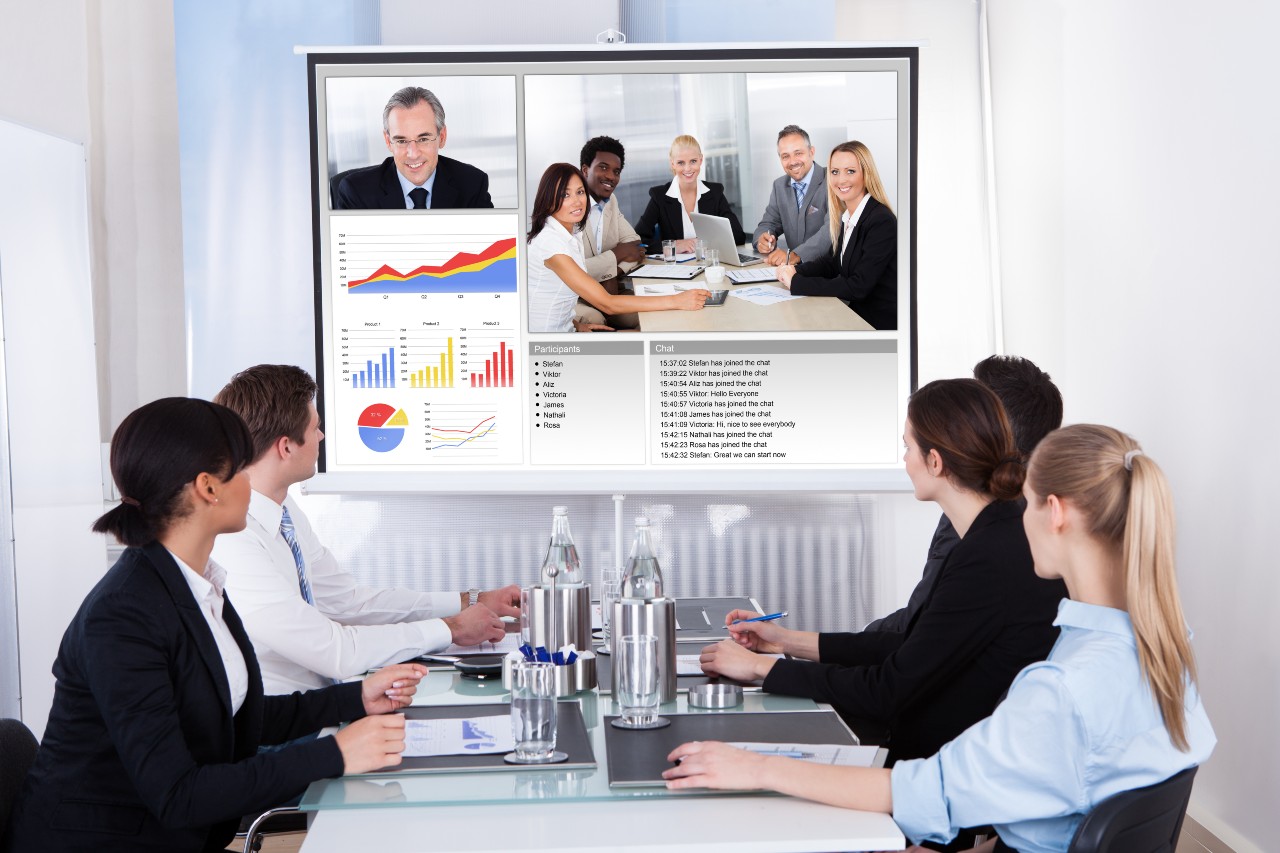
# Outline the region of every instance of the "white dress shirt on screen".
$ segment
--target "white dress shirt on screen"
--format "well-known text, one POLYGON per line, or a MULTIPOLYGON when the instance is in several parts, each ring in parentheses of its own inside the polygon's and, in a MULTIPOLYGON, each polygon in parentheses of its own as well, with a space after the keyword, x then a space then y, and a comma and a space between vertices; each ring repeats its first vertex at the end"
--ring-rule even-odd
POLYGON ((843 258, 850 239, 863 212, 867 205, 870 194, 865 192, 859 204, 851 214, 847 209, 841 216, 842 226, 842 243, 839 257, 843 258))
POLYGON ((359 585, 317 538, 305 514, 290 497, 285 500, 304 559, 315 606, 308 605, 302 598, 294 555, 280 531, 282 506, 256 491, 251 493, 246 530, 217 537, 213 556, 227 573, 226 590, 243 622, 260 663, 266 694, 277 694, 326 686, 334 680, 360 675, 372 668, 448 647, 452 634, 441 618, 459 613, 461 602, 457 592, 425 593, 402 589, 378 589, 359 585))
MULTIPOLYGON (((681 195, 678 176, 672 180, 666 195, 670 197, 676 199, 679 204, 682 219, 684 239, 695 239, 696 235, 689 213, 686 209, 681 195)), ((709 187, 699 179, 697 187, 698 200, 709 191, 709 187)), ((695 201, 695 210, 697 206, 695 201)))

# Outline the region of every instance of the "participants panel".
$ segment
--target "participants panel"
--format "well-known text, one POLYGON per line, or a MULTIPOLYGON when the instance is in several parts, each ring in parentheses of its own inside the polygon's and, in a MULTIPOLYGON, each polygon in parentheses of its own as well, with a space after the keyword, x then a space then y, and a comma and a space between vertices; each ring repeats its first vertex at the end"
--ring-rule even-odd
MULTIPOLYGON (((533 425, 530 446, 531 462, 536 465, 641 465, 645 463, 646 437, 644 342, 640 341, 605 343, 590 341, 570 344, 529 344, 529 359, 533 386, 528 416, 533 425)), ((597 339, 601 335, 579 336, 597 339)))

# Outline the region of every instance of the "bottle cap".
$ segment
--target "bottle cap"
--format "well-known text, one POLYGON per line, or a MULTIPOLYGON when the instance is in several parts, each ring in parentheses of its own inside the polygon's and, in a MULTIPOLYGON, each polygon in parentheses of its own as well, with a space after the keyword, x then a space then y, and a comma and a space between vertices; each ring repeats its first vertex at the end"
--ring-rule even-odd
POLYGON ((567 515, 568 509, 566 506, 555 506, 553 509, 553 515, 567 515))

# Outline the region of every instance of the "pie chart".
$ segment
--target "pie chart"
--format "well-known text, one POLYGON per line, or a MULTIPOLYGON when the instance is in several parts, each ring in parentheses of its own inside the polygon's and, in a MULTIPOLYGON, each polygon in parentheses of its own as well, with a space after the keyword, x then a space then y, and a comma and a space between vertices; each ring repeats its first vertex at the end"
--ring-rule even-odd
POLYGON ((405 429, 410 423, 404 411, 386 404, 373 404, 364 409, 358 420, 358 428, 361 441, 372 451, 382 453, 391 451, 399 446, 404 437, 405 429))

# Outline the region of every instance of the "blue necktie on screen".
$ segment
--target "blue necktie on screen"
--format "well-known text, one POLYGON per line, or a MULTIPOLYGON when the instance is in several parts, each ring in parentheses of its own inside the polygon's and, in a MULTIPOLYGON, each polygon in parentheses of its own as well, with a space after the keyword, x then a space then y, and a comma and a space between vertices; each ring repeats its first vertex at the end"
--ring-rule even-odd
POLYGON ((291 550, 296 566, 299 587, 302 597, 307 604, 314 606, 314 602, 310 586, 306 575, 305 562, 299 545, 296 538, 294 526, 287 508, 283 508, 280 529, 282 535, 291 550))
POLYGON ((807 181, 803 182, 797 181, 792 181, 792 186, 796 196, 796 202, 797 212, 802 209, 803 200, 807 189, 807 181))
POLYGON ((409 198, 413 201, 413 209, 427 209, 428 192, 425 188, 417 187, 408 193, 409 198))

